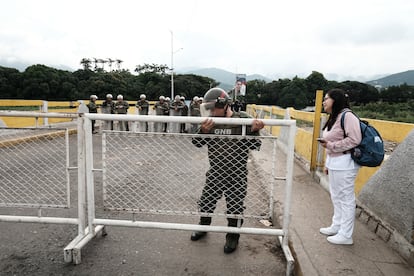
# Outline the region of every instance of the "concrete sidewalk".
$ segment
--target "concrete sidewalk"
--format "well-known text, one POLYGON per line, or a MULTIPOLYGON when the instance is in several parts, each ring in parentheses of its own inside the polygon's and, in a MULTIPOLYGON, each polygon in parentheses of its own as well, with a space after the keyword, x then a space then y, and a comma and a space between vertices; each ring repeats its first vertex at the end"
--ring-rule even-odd
MULTIPOLYGON (((315 181, 308 171, 304 170, 300 162, 296 161, 294 171, 290 232, 291 248, 295 256, 295 275, 391 275, 414 275, 414 268, 409 266, 399 254, 391 249, 385 242, 368 229, 366 225, 356 219, 353 239, 354 245, 348 246, 333 245, 327 242, 326 237, 319 233, 319 228, 330 226, 333 209, 329 194, 320 184, 315 181)), ((271 160, 271 150, 266 149, 267 145, 263 147, 256 155, 262 165, 271 160)), ((278 154, 278 163, 281 167, 286 161, 284 154, 278 154)), ((279 194, 277 200, 283 204, 283 194, 279 194)), ((325 178, 320 181, 327 181, 325 178)))

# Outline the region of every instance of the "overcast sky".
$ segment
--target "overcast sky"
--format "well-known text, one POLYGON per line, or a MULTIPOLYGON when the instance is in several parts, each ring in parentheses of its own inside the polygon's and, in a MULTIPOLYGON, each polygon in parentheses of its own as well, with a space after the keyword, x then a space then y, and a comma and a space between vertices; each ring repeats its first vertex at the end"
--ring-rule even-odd
POLYGON ((157 0, 137 1, 121 0, 115 1, 89 0, 49 0, 0 0, 0 65, 19 63, 33 64, 38 63, 56 67, 67 66, 75 70, 81 68, 80 60, 85 57, 120 59, 124 61, 123 67, 132 70, 139 64, 152 63, 171 65, 171 30, 174 36, 174 67, 178 70, 193 67, 217 67, 237 73, 261 74, 274 79, 293 76, 306 77, 313 71, 321 72, 328 78, 335 74, 340 76, 338 80, 346 78, 364 80, 376 75, 389 74, 414 69, 414 1, 410 0, 283 0, 235 0, 157 0))

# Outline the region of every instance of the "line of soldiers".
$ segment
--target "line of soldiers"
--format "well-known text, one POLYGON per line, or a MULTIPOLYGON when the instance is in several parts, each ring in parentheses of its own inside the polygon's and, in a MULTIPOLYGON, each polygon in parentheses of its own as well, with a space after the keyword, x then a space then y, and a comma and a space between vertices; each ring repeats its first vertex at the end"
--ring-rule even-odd
MULTIPOLYGON (((185 101, 185 97, 177 95, 172 103, 169 97, 160 96, 158 101, 155 104, 153 108, 155 112, 155 115, 164 116, 201 116, 200 108, 203 98, 195 96, 188 107, 185 101)), ((122 95, 118 95, 116 101, 113 101, 113 97, 112 94, 107 94, 105 99, 100 107, 103 114, 127 114, 130 106, 128 102, 124 100, 122 95)), ((150 104, 145 94, 141 94, 139 99, 136 104, 137 111, 139 115, 148 115, 150 110, 150 104)), ((90 101, 87 106, 89 109, 89 113, 98 113, 98 106, 95 101, 99 98, 95 95, 90 95, 90 101)), ((190 129, 186 129, 186 124, 182 123, 172 132, 188 133, 189 131, 194 132, 198 125, 191 125, 190 129)), ((159 132, 168 132, 168 123, 160 123, 155 125, 154 131, 159 132)), ((118 123, 120 131, 130 131, 128 121, 119 121, 118 123)), ((104 121, 103 129, 110 130, 114 130, 114 121, 104 121)), ((140 123, 140 129, 148 133, 148 122, 140 123)), ((97 133, 95 125, 95 121, 92 121, 92 132, 97 133)))
MULTIPOLYGON (((173 102, 171 102, 169 97, 160 96, 158 101, 154 105, 155 114, 162 116, 201 116, 200 110, 200 106, 202 102, 202 98, 195 96, 188 107, 185 101, 185 97, 178 95, 176 95, 173 102)), ((190 130, 186 129, 185 123, 180 123, 178 132, 173 130, 175 132, 185 133, 190 130)), ((168 132, 167 123, 163 123, 161 130, 163 132, 168 132)), ((191 132, 193 132, 193 126, 191 126, 191 132)))

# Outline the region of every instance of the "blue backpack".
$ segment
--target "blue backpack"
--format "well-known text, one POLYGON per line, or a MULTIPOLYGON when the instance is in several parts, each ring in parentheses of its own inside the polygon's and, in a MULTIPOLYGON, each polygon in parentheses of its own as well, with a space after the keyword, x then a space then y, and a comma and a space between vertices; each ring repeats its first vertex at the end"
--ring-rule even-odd
POLYGON ((361 120, 357 115, 350 110, 343 112, 341 119, 341 126, 344 131, 344 137, 345 136, 344 121, 346 112, 351 112, 359 119, 362 137, 361 143, 358 146, 351 150, 351 156, 354 161, 358 164, 362 166, 372 167, 376 167, 380 165, 384 158, 384 146, 383 141, 378 131, 366 121, 361 120))

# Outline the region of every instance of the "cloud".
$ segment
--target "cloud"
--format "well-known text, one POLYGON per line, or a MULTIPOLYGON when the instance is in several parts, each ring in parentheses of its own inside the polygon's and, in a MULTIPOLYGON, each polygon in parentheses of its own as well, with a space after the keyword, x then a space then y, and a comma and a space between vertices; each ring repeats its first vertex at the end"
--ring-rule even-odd
POLYGON ((161 0, 147 1, 134 1, 124 0, 115 4, 111 1, 76 1, 29 1, 6 1, 0 12, 0 56, 5 60, 27 63, 41 63, 52 66, 63 64, 76 69, 80 68, 80 60, 85 57, 114 58, 124 60, 124 67, 133 70, 136 65, 146 63, 171 64, 171 30, 174 34, 174 50, 185 48, 174 54, 175 68, 194 67, 219 67, 231 71, 250 74, 258 73, 270 76, 306 76, 313 71, 343 75, 365 75, 397 72, 412 69, 414 58, 408 54, 413 47, 414 6, 407 0, 325 1, 280 1, 266 0, 255 2, 245 0, 211 1, 190 0, 172 1, 161 0))
POLYGON ((363 24, 363 25, 355 23, 351 24, 337 24, 321 31, 320 36, 322 41, 327 44, 343 44, 357 46, 363 46, 367 45, 372 46, 380 46, 386 44, 395 44, 403 42, 413 42, 414 40, 413 36, 414 34, 412 26, 405 25, 400 22, 374 22, 370 24, 363 24))

